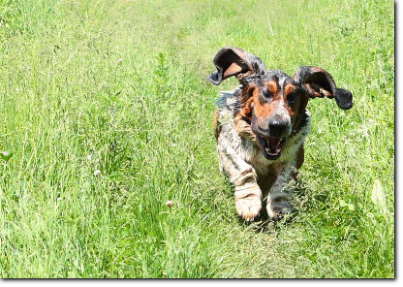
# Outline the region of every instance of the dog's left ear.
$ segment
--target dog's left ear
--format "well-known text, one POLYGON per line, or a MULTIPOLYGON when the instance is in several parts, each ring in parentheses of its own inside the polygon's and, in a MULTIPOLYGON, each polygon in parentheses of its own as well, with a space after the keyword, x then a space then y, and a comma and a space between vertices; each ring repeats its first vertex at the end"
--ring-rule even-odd
POLYGON ((309 97, 313 98, 320 97, 335 98, 337 105, 342 109, 346 110, 350 109, 353 105, 352 101, 353 97, 352 93, 348 90, 337 88, 335 82, 330 74, 326 71, 322 69, 317 67, 307 66, 301 66, 293 76, 293 79, 300 82, 307 90, 309 94, 309 97))

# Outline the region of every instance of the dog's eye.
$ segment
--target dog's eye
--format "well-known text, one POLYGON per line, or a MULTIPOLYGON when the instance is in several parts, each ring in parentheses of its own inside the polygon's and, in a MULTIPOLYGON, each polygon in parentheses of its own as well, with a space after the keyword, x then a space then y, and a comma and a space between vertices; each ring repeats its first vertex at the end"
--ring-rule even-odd
POLYGON ((269 91, 263 91, 263 96, 266 98, 271 99, 273 96, 273 94, 269 91))
POLYGON ((287 98, 287 102, 289 105, 293 105, 294 104, 297 97, 297 93, 292 93, 288 95, 287 98))

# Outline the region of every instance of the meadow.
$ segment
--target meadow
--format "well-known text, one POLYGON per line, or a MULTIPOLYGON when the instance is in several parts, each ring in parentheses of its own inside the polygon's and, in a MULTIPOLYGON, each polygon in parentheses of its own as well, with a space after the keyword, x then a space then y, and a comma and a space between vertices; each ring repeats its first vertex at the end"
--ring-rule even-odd
POLYGON ((0 0, 0 278, 394 278, 395 252, 394 181, 394 2, 379 0, 192 1, 22 0, 0 0), (299 212, 291 224, 269 222, 261 228, 238 221, 231 186, 219 172, 212 120, 219 91, 234 89, 238 84, 237 79, 229 79, 217 88, 206 79, 215 69, 211 59, 222 46, 239 47, 260 57, 269 69, 282 69, 291 76, 299 66, 311 65, 324 68, 332 74, 338 86, 348 89, 354 93, 354 107, 347 111, 340 110, 332 99, 314 99, 307 106, 313 116, 312 129, 305 146, 305 158, 295 199, 299 212), (165 206, 168 199, 174 203, 172 207, 165 206))

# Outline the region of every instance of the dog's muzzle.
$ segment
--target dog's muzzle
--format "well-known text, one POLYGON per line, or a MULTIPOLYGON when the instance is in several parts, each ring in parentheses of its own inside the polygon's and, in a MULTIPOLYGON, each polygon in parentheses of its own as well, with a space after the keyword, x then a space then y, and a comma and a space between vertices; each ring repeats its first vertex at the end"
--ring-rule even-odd
POLYGON ((270 160, 277 160, 281 156, 281 152, 284 145, 288 137, 291 133, 291 122, 285 118, 278 115, 271 116, 268 121, 261 120, 259 121, 253 112, 252 123, 252 130, 255 134, 257 136, 258 142, 262 150, 265 157, 270 160), (265 128, 262 128, 260 125, 264 123, 265 128))
POLYGON ((270 120, 268 124, 268 129, 263 129, 256 125, 252 125, 252 129, 256 135, 258 139, 259 144, 263 151, 265 157, 270 160, 277 160, 281 156, 281 152, 284 145, 288 137, 291 133, 291 125, 286 121, 270 120))

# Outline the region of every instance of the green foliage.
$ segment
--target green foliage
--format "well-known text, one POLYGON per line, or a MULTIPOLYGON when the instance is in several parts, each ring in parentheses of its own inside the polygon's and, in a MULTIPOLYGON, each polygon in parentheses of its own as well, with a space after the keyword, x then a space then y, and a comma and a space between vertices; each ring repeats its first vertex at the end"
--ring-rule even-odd
POLYGON ((0 276, 4 278, 61 277, 84 278, 213 278, 253 277, 294 278, 394 278, 394 4, 390 1, 317 0, 307 1, 126 1, 38 1, 0 0, 0 276), (214 69, 212 57, 222 46, 237 46, 256 54, 272 69, 281 69, 291 75, 301 65, 316 65, 330 71, 339 86, 354 92, 354 107, 348 111, 339 110, 332 100, 313 100, 308 104, 313 117, 312 131, 306 142, 306 156, 295 200, 300 212, 292 224, 270 224, 262 229, 244 226, 236 217, 231 188, 219 171, 211 120, 219 90, 233 89, 238 81, 231 79, 216 88, 206 78, 214 69), (169 200, 174 201, 171 208, 164 204, 169 200))

